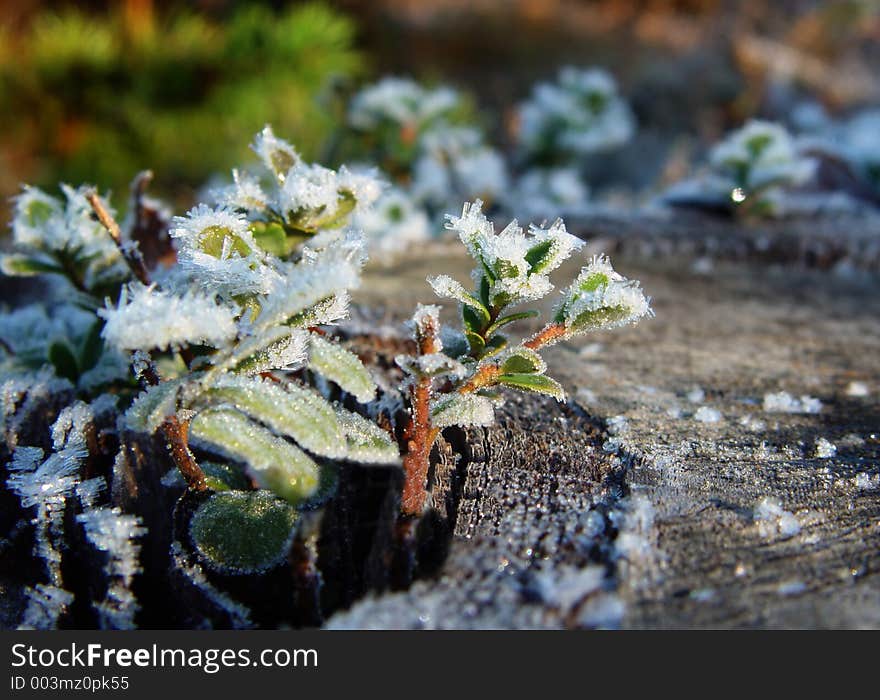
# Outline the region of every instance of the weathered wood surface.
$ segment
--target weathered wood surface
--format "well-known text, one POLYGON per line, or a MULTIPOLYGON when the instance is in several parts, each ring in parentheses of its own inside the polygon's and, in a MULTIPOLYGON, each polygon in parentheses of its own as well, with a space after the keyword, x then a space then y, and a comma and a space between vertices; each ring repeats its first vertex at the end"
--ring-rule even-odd
MULTIPOLYGON (((575 404, 568 408, 532 399, 512 400, 504 410, 498 426, 471 432, 457 478, 462 481, 450 556, 435 579, 421 581, 405 592, 373 596, 330 618, 330 627, 549 627, 606 625, 628 627, 880 627, 880 308, 878 279, 781 268, 718 263, 711 275, 692 273, 689 260, 647 263, 622 257, 614 261, 623 274, 641 279, 654 300, 656 318, 641 325, 554 348, 549 357, 551 372, 563 379, 575 404), (818 415, 764 412, 763 395, 780 391, 819 398, 824 405, 818 415), (775 498, 795 519, 797 532, 790 536, 755 522, 755 509, 764 497, 775 498), (838 447, 835 457, 817 458, 815 443, 822 436, 838 447), (866 384, 868 396, 854 396, 851 381, 866 384), (722 414, 717 422, 699 421, 713 410, 722 414)), ((387 288, 376 293, 406 290, 406 303, 432 300, 423 275, 452 268, 464 279, 465 261, 440 256, 376 273, 387 288)))

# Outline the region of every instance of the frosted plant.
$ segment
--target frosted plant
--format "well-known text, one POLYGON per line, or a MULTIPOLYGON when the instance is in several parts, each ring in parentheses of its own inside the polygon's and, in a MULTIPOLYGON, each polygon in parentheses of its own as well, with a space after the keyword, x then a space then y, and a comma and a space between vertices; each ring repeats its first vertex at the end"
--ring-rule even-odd
POLYGON ((473 291, 445 274, 427 279, 437 296, 460 302, 462 331, 441 329, 438 306, 420 306, 411 320, 418 353, 397 357, 397 363, 409 377, 406 387, 410 398, 411 420, 405 432, 403 514, 417 517, 424 509, 430 450, 441 428, 448 426, 488 425, 492 422, 501 386, 566 399, 561 385, 546 374, 547 367, 539 351, 551 344, 594 330, 613 328, 632 323, 650 313, 649 303, 638 285, 615 272, 606 257, 593 258, 563 293, 551 320, 528 338, 511 343, 507 333, 512 324, 539 315, 536 311, 513 311, 516 306, 546 297, 554 288, 548 276, 584 244, 567 232, 561 219, 545 229, 533 226, 525 233, 515 220, 497 234, 492 223, 484 217, 480 200, 464 205, 461 217, 449 216, 447 227, 457 233, 477 265, 473 272, 473 291))
POLYGON ((814 175, 817 161, 801 155, 795 142, 785 128, 775 123, 754 120, 729 135, 710 152, 710 171, 699 180, 684 182, 672 188, 667 198, 674 203, 696 201, 717 202, 719 206, 754 215, 774 214, 779 211, 782 193, 788 188, 804 184, 814 175))
POLYGON ((415 204, 412 198, 404 190, 397 188, 387 189, 372 208, 355 216, 353 223, 358 229, 362 230, 369 250, 375 253, 372 257, 380 261, 387 260, 394 254, 401 252, 410 246, 428 240, 430 236, 430 222, 424 210, 415 204))
POLYGON ((480 198, 490 201, 498 200, 508 187, 508 177, 504 161, 495 150, 485 145, 479 131, 473 128, 461 127, 441 127, 426 133, 420 144, 419 155, 414 165, 411 189, 414 198, 423 203, 432 211, 445 211, 451 203, 480 198))
POLYGON ((634 130, 634 119, 630 108, 619 94, 614 80, 605 70, 566 68, 561 69, 556 83, 540 83, 534 87, 530 99, 520 108, 519 146, 525 161, 543 166, 563 164, 576 158, 606 151, 620 146, 630 139, 634 130))
POLYGON ((424 134, 437 126, 455 121, 456 115, 464 110, 463 100, 458 92, 448 87, 427 88, 408 78, 387 77, 374 84, 366 86, 352 98, 348 115, 348 124, 364 138, 370 160, 378 163, 395 177, 408 172, 417 153, 417 149, 424 134))
POLYGON ((214 192, 212 196, 219 206, 214 210, 202 204, 174 222, 172 233, 179 245, 181 263, 198 279, 210 283, 212 291, 220 284, 229 287, 229 294, 260 292, 265 293, 272 282, 270 257, 290 258, 303 242, 319 232, 339 231, 349 223, 351 216, 370 207, 381 194, 382 186, 372 173, 355 172, 343 166, 337 171, 303 161, 291 144, 275 136, 270 126, 266 126, 253 143, 253 149, 259 157, 268 177, 268 184, 247 173, 233 170, 233 183, 214 192))
POLYGON ((518 178, 508 195, 504 198, 507 208, 523 218, 541 220, 564 216, 574 216, 583 215, 589 208, 589 188, 585 183, 577 169, 572 167, 559 167, 557 168, 534 168, 527 171, 518 178))
POLYGON ((14 211, 11 227, 15 252, 0 257, 0 268, 5 274, 22 276, 50 274, 66 279, 87 299, 94 298, 99 299, 106 294, 111 294, 129 274, 119 251, 107 237, 100 223, 93 218, 85 188, 75 189, 63 184, 64 201, 49 195, 38 188, 27 187, 14 199, 14 211))

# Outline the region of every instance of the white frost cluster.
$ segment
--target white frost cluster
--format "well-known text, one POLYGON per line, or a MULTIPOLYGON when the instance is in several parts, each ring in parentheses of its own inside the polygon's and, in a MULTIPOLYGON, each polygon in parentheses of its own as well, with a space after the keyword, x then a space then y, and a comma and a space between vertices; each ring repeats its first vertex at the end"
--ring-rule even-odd
POLYGON ((493 304, 499 301, 509 304, 538 299, 544 296, 554 288, 548 275, 574 252, 583 246, 583 241, 567 232, 562 220, 557 220, 547 230, 533 226, 526 234, 515 219, 499 233, 495 232, 494 225, 482 212, 482 201, 478 199, 472 203, 465 203, 460 217, 448 216, 447 228, 456 232, 472 257, 481 264, 476 273, 482 276, 490 275, 489 301, 493 304), (547 248, 532 260, 528 259, 534 252, 547 248))
POLYGON ((574 282, 564 294, 563 299, 557 310, 557 320, 566 324, 570 331, 575 333, 593 330, 615 328, 633 323, 651 313, 649 301, 640 288, 638 282, 629 280, 614 271, 608 258, 604 256, 596 256, 583 268, 574 282))
POLYGON ((104 570, 109 582, 104 600, 94 604, 102 629, 131 629, 135 628, 134 617, 140 607, 131 589, 133 578, 141 569, 139 562, 140 545, 134 541, 147 533, 137 516, 124 514, 117 508, 100 507, 88 509, 76 518, 83 524, 88 541, 97 549, 109 555, 104 570))
POLYGON ((430 221, 424 210, 416 204, 411 196, 400 188, 388 188, 371 208, 356 213, 352 222, 353 226, 363 231, 368 249, 376 253, 379 260, 388 260, 390 255, 401 252, 414 245, 430 239, 430 221))
POLYGON ((248 221, 243 213, 223 208, 213 209, 201 203, 189 211, 185 217, 174 217, 170 231, 171 237, 176 240, 178 247, 178 260, 181 270, 188 275, 187 283, 194 283, 207 291, 229 297, 238 295, 268 292, 277 275, 266 262, 265 255, 258 246, 248 227, 248 221))
POLYGON ((770 413, 789 413, 816 414, 820 412, 822 408, 822 402, 818 399, 804 394, 799 398, 794 397, 788 393, 784 392, 770 393, 765 394, 763 398, 763 411, 770 413))
POLYGON ((435 427, 441 428, 453 425, 464 427, 471 426, 490 426, 494 421, 494 410, 497 403, 488 397, 472 394, 456 394, 451 396, 442 396, 431 406, 432 422, 435 427))
POLYGON ((815 447, 815 455, 817 458, 826 459, 833 458, 837 452, 837 446, 822 436, 816 440, 815 447))
POLYGON ((424 135, 420 144, 420 154, 414 165, 411 189, 413 198, 436 211, 444 211, 462 201, 478 198, 494 201, 499 199, 508 189, 508 176, 505 162, 498 152, 485 145, 481 133, 474 128, 460 127, 444 127, 432 130, 424 135))
POLYGON ((374 84, 366 87, 355 95, 351 103, 348 117, 350 125, 359 130, 374 130, 385 124, 392 124, 413 130, 417 130, 436 120, 444 118, 459 106, 460 96, 456 91, 447 87, 427 88, 410 79, 395 77, 387 77, 374 84))
POLYGON ((577 169, 572 167, 558 167, 556 168, 534 168, 527 171, 520 176, 504 199, 506 206, 517 215, 525 219, 538 220, 567 216, 582 216, 589 210, 590 191, 577 169))
POLYGON ((133 283, 123 289, 117 305, 101 309, 97 312, 106 321, 102 334, 108 343, 119 350, 126 351, 155 348, 160 349, 176 349, 188 344, 204 344, 218 347, 228 342, 237 335, 236 312, 232 307, 221 304, 204 292, 192 290, 180 295, 160 290, 154 285, 146 287, 137 283, 133 283))
POLYGON ((604 70, 596 69, 581 70, 571 67, 561 69, 556 83, 539 83, 533 90, 531 98, 520 109, 520 137, 521 147, 531 156, 537 159, 567 159, 571 154, 587 155, 615 148, 627 142, 633 134, 635 122, 631 110, 619 94, 615 80, 604 70))
POLYGON ((22 193, 15 198, 12 225, 13 241, 17 246, 38 251, 70 252, 79 251, 84 256, 97 258, 104 264, 121 260, 118 250, 101 225, 92 215, 92 210, 85 197, 86 187, 76 189, 63 184, 61 188, 65 198, 63 202, 35 187, 25 187, 22 193))
POLYGON ((816 164, 814 160, 801 155, 794 140, 782 125, 753 119, 729 135, 710 152, 710 163, 714 172, 721 180, 721 186, 731 193, 734 200, 771 187, 800 185, 810 179, 815 172, 816 164))
POLYGON ((771 497, 764 497, 756 506, 753 513, 753 518, 758 527, 761 536, 768 540, 777 539, 786 539, 796 535, 801 531, 801 526, 796 516, 783 508, 779 500, 771 497))
POLYGON ((694 414, 694 420, 704 423, 716 423, 721 421, 723 417, 719 410, 705 406, 701 406, 694 414))

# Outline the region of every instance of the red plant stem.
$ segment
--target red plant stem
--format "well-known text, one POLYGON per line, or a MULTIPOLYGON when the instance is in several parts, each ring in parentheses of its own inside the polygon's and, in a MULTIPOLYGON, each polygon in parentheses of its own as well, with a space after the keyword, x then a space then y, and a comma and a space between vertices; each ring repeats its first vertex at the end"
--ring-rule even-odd
MULTIPOLYGON (((430 453, 439 431, 432 426, 430 415, 431 377, 420 377, 414 383, 411 389, 411 419, 404 433, 406 441, 406 452, 403 458, 404 480, 401 504, 401 511, 404 516, 419 516, 423 511, 427 495, 426 489, 430 458, 430 453)), ((426 322, 417 338, 419 356, 428 355, 439 351, 437 340, 438 329, 432 323, 426 322)))
POLYGON ((169 448, 175 464, 187 483, 190 490, 195 491, 203 491, 207 489, 206 476, 198 465, 188 446, 188 433, 189 423, 181 421, 175 414, 165 418, 161 426, 163 433, 168 441, 169 448))
POLYGON ((548 344, 565 336, 567 330, 565 324, 551 323, 546 326, 537 334, 527 341, 523 343, 524 347, 534 350, 538 350, 548 344))

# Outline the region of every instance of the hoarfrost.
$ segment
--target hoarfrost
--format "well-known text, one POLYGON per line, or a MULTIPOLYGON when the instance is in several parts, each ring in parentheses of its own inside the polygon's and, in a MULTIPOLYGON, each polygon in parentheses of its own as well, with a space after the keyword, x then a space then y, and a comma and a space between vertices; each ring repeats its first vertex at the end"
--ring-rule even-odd
POLYGON ((763 411, 770 413, 792 413, 815 414, 820 412, 822 408, 822 404, 820 400, 803 394, 799 399, 792 396, 788 393, 783 391, 776 393, 768 393, 763 396, 763 411))
POLYGON ((836 445, 832 443, 825 438, 820 437, 816 440, 815 447, 815 456, 818 458, 826 459, 834 457, 837 453, 837 449, 836 445))
POLYGON ((716 409, 705 406, 701 406, 694 414, 694 420, 704 423, 716 423, 721 421, 723 416, 722 416, 721 412, 716 409))
POLYGON ((801 526, 796 516, 783 508, 779 500, 772 497, 763 497, 753 510, 753 518, 762 537, 769 540, 791 538, 800 532, 801 526))

